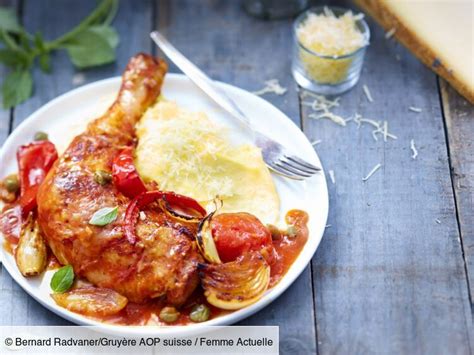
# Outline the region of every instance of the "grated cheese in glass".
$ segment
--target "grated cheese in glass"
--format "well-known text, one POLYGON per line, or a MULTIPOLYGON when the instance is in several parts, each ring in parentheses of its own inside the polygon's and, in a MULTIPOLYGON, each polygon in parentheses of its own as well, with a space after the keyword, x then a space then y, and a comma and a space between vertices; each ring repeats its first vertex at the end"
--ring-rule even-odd
POLYGON ((305 20, 296 27, 296 34, 299 42, 304 48, 300 49, 299 54, 306 71, 313 79, 320 83, 335 84, 342 82, 346 79, 354 58, 345 56, 349 55, 368 44, 367 37, 357 28, 357 22, 363 18, 363 14, 354 15, 350 10, 340 16, 336 16, 331 10, 325 7, 323 13, 313 13, 309 12, 305 20))

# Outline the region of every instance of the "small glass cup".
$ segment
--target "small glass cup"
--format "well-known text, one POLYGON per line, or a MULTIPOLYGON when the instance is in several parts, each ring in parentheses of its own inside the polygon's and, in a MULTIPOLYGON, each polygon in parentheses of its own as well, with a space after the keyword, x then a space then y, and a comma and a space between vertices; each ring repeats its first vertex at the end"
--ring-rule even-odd
MULTIPOLYGON (((368 46, 370 37, 370 31, 366 22, 362 19, 356 21, 356 25, 364 36, 367 44, 348 54, 339 56, 321 55, 305 47, 299 40, 297 34, 297 29, 306 19, 310 13, 320 14, 324 14, 324 7, 316 7, 308 10, 299 16, 295 21, 293 26, 294 46, 294 50, 292 64, 292 73, 296 82, 303 88, 316 93, 326 95, 338 95, 350 89, 358 82, 363 64, 366 47, 368 46)), ((329 7, 336 17, 340 16, 350 10, 338 7, 329 7)))
POLYGON ((269 20, 280 19, 292 17, 298 14, 303 10, 307 8, 310 0, 244 0, 244 9, 251 15, 262 19, 269 20))

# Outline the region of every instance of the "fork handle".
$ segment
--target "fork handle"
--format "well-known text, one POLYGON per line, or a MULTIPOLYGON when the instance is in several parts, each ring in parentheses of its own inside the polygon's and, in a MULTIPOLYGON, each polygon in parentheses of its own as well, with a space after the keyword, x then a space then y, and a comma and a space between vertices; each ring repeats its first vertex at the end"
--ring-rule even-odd
POLYGON ((168 58, 203 91, 216 103, 251 130, 253 130, 249 120, 237 105, 225 92, 215 85, 214 81, 190 61, 173 46, 162 34, 157 31, 153 31, 150 35, 152 39, 168 58))

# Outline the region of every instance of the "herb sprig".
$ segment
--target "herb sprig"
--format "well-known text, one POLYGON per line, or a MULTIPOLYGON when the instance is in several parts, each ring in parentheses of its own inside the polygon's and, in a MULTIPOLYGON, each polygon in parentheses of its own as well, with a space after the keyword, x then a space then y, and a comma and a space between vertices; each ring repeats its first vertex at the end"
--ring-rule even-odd
POLYGON ((47 42, 39 31, 33 35, 29 33, 20 24, 14 10, 9 8, 0 7, 0 42, 3 46, 0 50, 0 62, 11 70, 2 83, 3 108, 7 109, 19 104, 29 98, 33 91, 33 81, 31 73, 33 66, 37 63, 42 71, 48 74, 51 70, 51 53, 56 50, 65 49, 71 61, 76 68, 84 69, 109 63, 115 61, 115 49, 119 42, 118 34, 111 25, 118 9, 118 0, 102 0, 94 10, 84 20, 71 30, 58 38, 47 42))
POLYGON ((72 287, 74 280, 75 276, 73 268, 71 265, 65 265, 56 271, 52 278, 50 282, 50 286, 52 290, 56 293, 63 293, 67 291, 72 287))
POLYGON ((89 222, 89 224, 99 226, 104 226, 111 223, 115 221, 118 215, 118 207, 104 207, 94 213, 89 222))

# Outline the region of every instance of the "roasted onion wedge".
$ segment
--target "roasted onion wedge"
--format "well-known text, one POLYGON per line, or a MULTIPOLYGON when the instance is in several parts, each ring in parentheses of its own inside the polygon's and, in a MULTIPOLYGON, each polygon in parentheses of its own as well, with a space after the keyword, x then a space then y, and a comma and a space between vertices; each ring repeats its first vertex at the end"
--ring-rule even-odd
POLYGON ((202 216, 200 217, 188 215, 181 211, 176 208, 172 207, 169 202, 164 199, 159 201, 159 204, 162 209, 167 215, 176 220, 181 222, 192 223, 198 223, 202 220, 202 216))
POLYGON ((206 216, 199 224, 198 231, 196 235, 196 239, 198 247, 201 253, 206 260, 211 263, 220 264, 221 262, 214 240, 212 235, 211 222, 212 218, 216 211, 214 211, 206 216))
POLYGON ((267 289, 270 281, 270 267, 261 254, 257 252, 252 252, 245 254, 234 261, 222 264, 198 264, 199 272, 207 301, 212 305, 219 308, 229 310, 236 310, 247 306, 259 300, 267 289))
POLYGON ((15 257, 18 268, 23 276, 27 277, 31 276, 35 276, 43 272, 47 264, 47 250, 45 242, 39 228, 38 222, 30 214, 25 224, 21 229, 20 236, 16 250, 15 257))
POLYGON ((65 293, 59 293, 51 294, 51 296, 59 306, 63 307, 73 312, 91 316, 104 316, 116 314, 126 306, 128 302, 127 298, 121 295, 113 290, 105 288, 99 288, 90 287, 86 288, 80 288, 69 291, 65 293))

